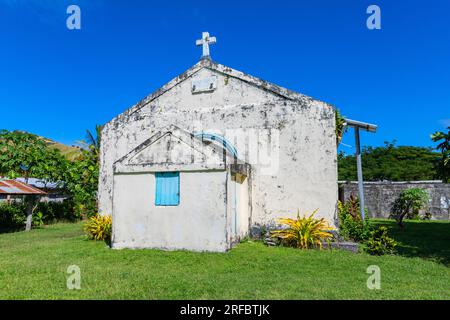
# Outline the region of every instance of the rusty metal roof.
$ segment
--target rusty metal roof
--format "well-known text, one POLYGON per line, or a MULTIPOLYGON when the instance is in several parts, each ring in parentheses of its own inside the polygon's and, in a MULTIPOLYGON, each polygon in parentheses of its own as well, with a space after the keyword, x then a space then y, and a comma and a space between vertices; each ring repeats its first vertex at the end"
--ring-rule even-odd
POLYGON ((11 195, 43 195, 47 194, 43 191, 39 189, 33 187, 25 183, 19 181, 11 180, 0 180, 0 194, 11 195))

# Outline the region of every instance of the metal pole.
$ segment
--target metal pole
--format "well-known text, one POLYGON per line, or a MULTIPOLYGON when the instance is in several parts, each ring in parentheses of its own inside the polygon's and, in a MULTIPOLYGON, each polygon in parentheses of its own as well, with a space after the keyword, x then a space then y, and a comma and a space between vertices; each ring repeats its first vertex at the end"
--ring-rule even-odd
POLYGON ((364 205, 365 204, 364 199, 363 175, 362 172, 361 151, 360 144, 359 127, 354 127, 355 132, 356 152, 357 169, 358 183, 359 196, 360 204, 360 211, 362 219, 363 220, 365 220, 364 205))

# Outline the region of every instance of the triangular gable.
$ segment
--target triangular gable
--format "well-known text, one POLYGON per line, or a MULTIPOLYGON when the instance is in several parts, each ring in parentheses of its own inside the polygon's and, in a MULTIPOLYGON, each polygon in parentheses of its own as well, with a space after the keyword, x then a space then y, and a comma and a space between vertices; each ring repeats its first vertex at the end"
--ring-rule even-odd
POLYGON ((197 138, 193 135, 173 125, 168 128, 157 133, 126 155, 117 161, 114 166, 116 173, 152 171, 180 171, 203 170, 211 170, 224 169, 227 157, 223 150, 214 145, 208 144, 197 138))
POLYGON ((185 164, 191 162, 192 158, 203 159, 206 157, 201 151, 196 148, 193 143, 188 143, 191 141, 185 141, 180 137, 171 132, 164 133, 156 140, 139 152, 130 157, 127 162, 131 165, 148 164, 170 163, 185 164))
POLYGON ((290 90, 261 79, 252 76, 212 61, 208 59, 203 59, 183 73, 172 80, 153 93, 149 95, 123 113, 112 120, 112 122, 122 117, 128 117, 156 99, 182 82, 191 77, 202 69, 205 68, 212 70, 227 76, 235 78, 266 91, 270 92, 282 98, 293 101, 309 102, 315 99, 307 96, 290 90))

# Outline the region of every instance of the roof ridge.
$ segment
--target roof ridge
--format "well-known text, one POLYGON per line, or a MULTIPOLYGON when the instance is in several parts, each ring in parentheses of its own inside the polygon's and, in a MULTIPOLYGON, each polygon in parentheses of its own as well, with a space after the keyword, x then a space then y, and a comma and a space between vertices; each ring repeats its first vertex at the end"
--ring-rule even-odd
POLYGON ((113 122, 123 117, 130 116, 137 112, 149 103, 170 90, 177 85, 198 72, 202 69, 205 68, 224 74, 255 86, 286 99, 293 101, 298 101, 302 102, 307 101, 316 100, 329 105, 334 108, 333 106, 325 102, 315 99, 311 97, 278 85, 227 66, 221 64, 210 59, 202 59, 182 73, 177 76, 152 93, 146 96, 138 102, 108 122, 109 123, 113 122))

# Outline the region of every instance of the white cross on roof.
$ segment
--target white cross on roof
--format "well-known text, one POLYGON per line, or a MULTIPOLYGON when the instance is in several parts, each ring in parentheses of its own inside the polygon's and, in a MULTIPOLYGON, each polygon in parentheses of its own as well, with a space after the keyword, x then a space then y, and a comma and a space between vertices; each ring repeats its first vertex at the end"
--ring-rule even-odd
POLYGON ((215 44, 216 42, 216 37, 210 37, 209 33, 207 32, 203 32, 202 35, 202 39, 196 41, 196 45, 199 46, 203 46, 203 50, 202 59, 210 59, 210 54, 209 45, 211 44, 215 44))

